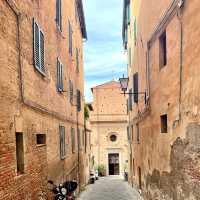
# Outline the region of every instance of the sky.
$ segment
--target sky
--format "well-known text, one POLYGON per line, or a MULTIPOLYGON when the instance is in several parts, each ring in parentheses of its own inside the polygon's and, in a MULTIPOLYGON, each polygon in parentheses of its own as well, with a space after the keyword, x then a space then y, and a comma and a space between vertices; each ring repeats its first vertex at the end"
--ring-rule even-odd
POLYGON ((87 32, 88 36, 88 40, 84 44, 84 49, 85 91, 85 96, 86 102, 92 102, 92 97, 91 88, 95 86, 106 82, 114 79, 117 80, 125 74, 127 69, 126 64, 126 56, 125 56, 122 44, 122 20, 123 4, 123 0, 83 0, 86 23, 87 32))

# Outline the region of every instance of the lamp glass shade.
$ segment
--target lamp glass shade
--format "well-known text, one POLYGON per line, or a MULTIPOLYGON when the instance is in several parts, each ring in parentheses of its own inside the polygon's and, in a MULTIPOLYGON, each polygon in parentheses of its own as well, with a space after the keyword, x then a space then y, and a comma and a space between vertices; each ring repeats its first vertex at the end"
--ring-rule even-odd
POLYGON ((121 88, 123 92, 126 92, 128 87, 128 83, 129 79, 124 77, 123 78, 119 78, 119 83, 120 81, 121 88))

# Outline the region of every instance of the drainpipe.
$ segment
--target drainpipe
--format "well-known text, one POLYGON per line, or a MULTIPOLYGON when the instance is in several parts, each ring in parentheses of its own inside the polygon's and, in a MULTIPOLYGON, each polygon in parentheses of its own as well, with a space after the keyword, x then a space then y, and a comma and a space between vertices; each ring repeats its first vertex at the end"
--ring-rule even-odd
POLYGON ((179 69, 180 67, 179 80, 179 122, 181 122, 182 118, 181 108, 182 98, 182 91, 183 75, 182 77, 183 73, 183 26, 182 17, 181 10, 178 10, 177 13, 177 17, 179 21, 180 29, 180 62, 179 69))
POLYGON ((22 67, 21 52, 21 48, 20 31, 20 27, 21 17, 21 13, 16 10, 16 8, 14 8, 13 3, 10 2, 10 0, 5 0, 5 1, 14 14, 16 18, 17 26, 17 39, 16 39, 18 51, 18 59, 19 71, 20 93, 20 97, 22 102, 24 102, 24 91, 23 82, 22 67))

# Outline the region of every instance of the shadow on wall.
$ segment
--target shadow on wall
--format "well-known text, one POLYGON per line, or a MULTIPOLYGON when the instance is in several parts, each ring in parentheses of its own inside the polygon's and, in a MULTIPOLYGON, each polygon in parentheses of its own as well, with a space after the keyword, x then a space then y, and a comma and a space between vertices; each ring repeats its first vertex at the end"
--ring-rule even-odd
POLYGON ((145 199, 152 200, 200 200, 200 126, 196 123, 191 123, 187 128, 186 139, 177 138, 173 144, 171 148, 171 156, 170 158, 171 172, 165 172, 159 173, 161 172, 155 169, 151 175, 149 174, 146 178, 146 191, 144 195, 145 199))

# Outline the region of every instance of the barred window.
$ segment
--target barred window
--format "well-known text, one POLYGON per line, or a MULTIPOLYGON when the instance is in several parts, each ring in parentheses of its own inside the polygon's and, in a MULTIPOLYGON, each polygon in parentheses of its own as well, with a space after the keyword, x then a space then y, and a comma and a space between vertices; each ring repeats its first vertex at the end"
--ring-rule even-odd
POLYGON ((59 29, 62 30, 62 13, 61 0, 56 0, 56 23, 59 29))
POLYGON ((43 74, 45 73, 44 58, 45 57, 44 54, 45 54, 44 51, 44 35, 42 31, 39 26, 35 20, 34 18, 33 21, 33 39, 34 39, 33 43, 33 47, 34 51, 33 50, 34 56, 33 55, 34 59, 34 65, 37 70, 41 73, 43 74))
POLYGON ((65 140, 66 136, 65 135, 65 127, 63 126, 59 126, 60 141, 60 158, 63 159, 65 158, 66 154, 66 149, 65 146, 66 148, 65 140))
POLYGON ((59 59, 57 57, 57 90, 60 92, 64 91, 63 90, 63 66, 59 59))

